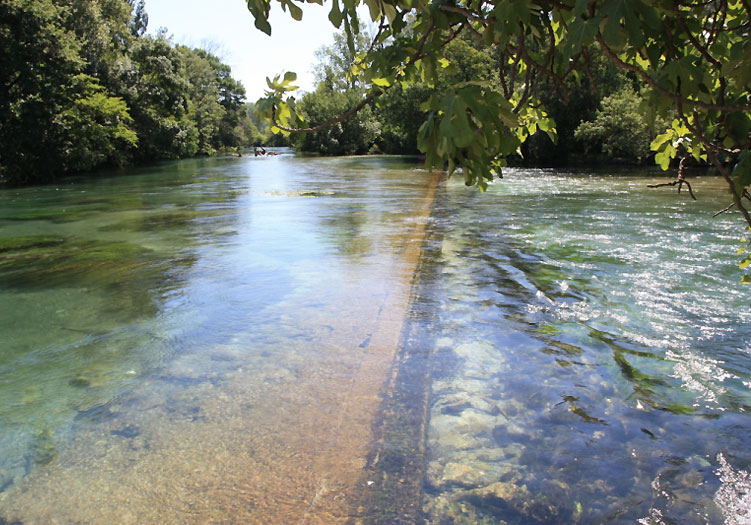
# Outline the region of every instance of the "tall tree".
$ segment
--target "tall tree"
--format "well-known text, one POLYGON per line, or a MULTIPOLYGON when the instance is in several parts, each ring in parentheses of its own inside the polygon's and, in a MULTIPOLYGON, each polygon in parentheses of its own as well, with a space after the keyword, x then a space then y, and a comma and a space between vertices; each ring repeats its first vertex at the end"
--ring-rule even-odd
POLYGON ((3 60, 0 60, 0 155, 0 180, 12 180, 18 182, 33 182, 55 178, 64 157, 64 149, 60 139, 64 132, 64 124, 60 118, 61 113, 71 102, 71 94, 67 87, 71 78, 80 72, 84 64, 79 54, 81 46, 74 33, 64 28, 68 10, 49 0, 7 0, 0 3, 0 46, 4 51, 3 60))
POLYGON ((239 127, 239 122, 247 117, 243 110, 245 91, 242 85, 232 78, 230 67, 220 62, 218 57, 204 50, 178 46, 178 50, 182 58, 183 75, 189 83, 188 116, 196 124, 198 132, 198 154, 212 154, 224 147, 238 147, 243 140, 239 127))
POLYGON ((142 36, 145 34, 148 27, 148 15, 145 8, 145 0, 138 0, 138 3, 133 0, 127 0, 132 10, 132 14, 129 26, 132 35, 138 37, 142 36))
POLYGON ((350 73, 358 60, 358 55, 365 53, 372 42, 366 33, 360 33, 353 39, 353 47, 348 46, 347 35, 343 32, 337 32, 331 45, 322 47, 314 52, 317 61, 314 67, 314 76, 317 84, 325 84, 328 89, 342 91, 358 87, 361 81, 360 76, 350 73))
POLYGON ((183 66, 182 57, 164 34, 160 33, 155 37, 143 37, 137 40, 130 55, 130 67, 123 72, 121 87, 123 96, 131 109, 139 139, 141 144, 136 154, 140 160, 147 160, 163 158, 176 158, 193 155, 198 151, 198 130, 196 124, 188 117, 188 101, 190 85, 186 78, 181 74, 183 66))
POLYGON ((154 37, 144 36, 147 21, 144 0, 7 0, 0 3, 0 44, 5 54, 0 64, 0 182, 25 183, 50 181, 68 173, 133 162, 181 157, 241 147, 254 139, 254 130, 244 107, 244 88, 231 75, 230 68, 208 52, 175 46, 162 31, 154 37))

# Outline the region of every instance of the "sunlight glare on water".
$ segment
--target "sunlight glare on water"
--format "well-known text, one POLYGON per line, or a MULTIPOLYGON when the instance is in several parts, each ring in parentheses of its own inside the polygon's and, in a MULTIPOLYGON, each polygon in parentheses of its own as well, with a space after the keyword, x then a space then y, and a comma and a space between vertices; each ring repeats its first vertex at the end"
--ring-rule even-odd
POLYGON ((747 350, 751 334, 748 288, 741 285, 733 231, 742 232, 736 216, 710 217, 728 204, 721 179, 706 176, 693 181, 699 200, 696 204, 684 195, 645 188, 654 178, 640 173, 574 173, 508 169, 505 178, 481 196, 453 180, 436 200, 434 241, 426 251, 439 271, 433 276, 423 273, 419 290, 427 304, 440 305, 422 336, 434 340, 424 512, 429 523, 724 523, 748 523, 749 510, 745 473, 751 465, 751 364, 747 350))

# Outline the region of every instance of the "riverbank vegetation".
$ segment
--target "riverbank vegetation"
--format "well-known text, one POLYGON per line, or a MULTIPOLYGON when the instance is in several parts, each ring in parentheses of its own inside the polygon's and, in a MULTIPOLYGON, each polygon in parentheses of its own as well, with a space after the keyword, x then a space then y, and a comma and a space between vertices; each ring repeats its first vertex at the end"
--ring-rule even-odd
POLYGON ((0 42, 4 55, 0 65, 0 182, 18 184, 50 182, 67 174, 111 166, 118 166, 164 159, 213 154, 224 149, 232 151, 261 141, 261 135, 249 114, 243 86, 231 76, 230 68, 211 52, 174 44, 163 30, 153 36, 145 34, 148 19, 143 0, 7 0, 0 3, 0 42))
MULTIPOLYGON (((531 136, 511 157, 511 162, 551 166, 604 162, 632 164, 644 164, 655 159, 649 145, 670 122, 664 117, 650 121, 641 110, 645 85, 635 74, 622 71, 593 46, 588 52, 590 64, 589 77, 567 79, 568 100, 563 100, 556 86, 549 81, 540 96, 556 128, 555 140, 544 134, 531 136)), ((420 81, 407 85, 396 85, 348 119, 315 132, 290 135, 290 143, 298 150, 328 155, 379 153, 396 154, 419 154, 418 133, 427 113, 421 109, 433 94, 467 82, 483 83, 501 90, 497 69, 497 48, 473 41, 469 33, 464 33, 445 46, 445 67, 437 68, 435 84, 420 81)), ((342 32, 335 35, 333 44, 318 50, 315 89, 301 97, 296 109, 310 127, 335 119, 355 105, 367 94, 366 84, 351 71, 373 42, 362 32, 354 41, 354 49, 348 49, 346 33, 342 32)))

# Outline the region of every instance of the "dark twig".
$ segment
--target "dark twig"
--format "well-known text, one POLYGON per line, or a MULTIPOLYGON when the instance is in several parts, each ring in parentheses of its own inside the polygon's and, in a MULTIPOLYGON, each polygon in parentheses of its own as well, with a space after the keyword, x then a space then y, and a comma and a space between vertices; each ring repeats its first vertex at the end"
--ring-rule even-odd
POLYGON ((501 54, 499 61, 499 80, 501 84, 505 98, 510 100, 511 94, 505 76, 506 56, 505 49, 501 54))
POLYGON ((729 211, 730 210, 735 206, 735 203, 734 202, 732 203, 722 210, 721 210, 713 215, 713 218, 718 216, 729 211))
POLYGON ((447 12, 451 12, 460 14, 468 20, 479 23, 485 25, 491 25, 496 22, 493 20, 488 20, 484 18, 478 17, 468 10, 458 7, 445 5, 438 8, 442 11, 447 12))
POLYGON ((568 103, 569 99, 569 90, 563 79, 545 65, 543 65, 534 60, 528 52, 523 40, 524 34, 522 30, 518 46, 514 49, 512 46, 511 49, 524 59, 527 63, 528 67, 533 67, 543 74, 547 75, 556 83, 565 102, 568 103))
POLYGON ((670 186, 678 186, 678 192, 679 194, 684 183, 685 184, 693 200, 697 200, 693 192, 690 184, 685 178, 685 169, 686 157, 683 157, 680 162, 679 167, 678 177, 673 181, 668 183, 664 183, 653 185, 648 185, 647 188, 656 188, 670 186))
POLYGON ((722 64, 710 54, 707 48, 701 44, 695 36, 690 30, 685 20, 677 8, 675 10, 675 14, 679 24, 686 34, 693 47, 698 50, 705 59, 714 65, 716 69, 720 70, 722 68, 722 64))
POLYGON ((715 166, 726 181, 728 183, 733 200, 734 205, 738 208, 747 224, 751 227, 751 215, 747 209, 743 206, 742 197, 746 194, 745 190, 741 196, 735 189, 735 184, 729 173, 727 168, 723 164, 718 157, 715 151, 709 150, 707 153, 710 160, 714 166, 715 166))
MULTIPOLYGON (((732 203, 722 210, 714 214, 713 217, 716 217, 728 211, 734 207, 735 206, 735 202, 732 203)), ((747 200, 751 200, 751 195, 748 190, 744 190, 743 195, 747 200)))

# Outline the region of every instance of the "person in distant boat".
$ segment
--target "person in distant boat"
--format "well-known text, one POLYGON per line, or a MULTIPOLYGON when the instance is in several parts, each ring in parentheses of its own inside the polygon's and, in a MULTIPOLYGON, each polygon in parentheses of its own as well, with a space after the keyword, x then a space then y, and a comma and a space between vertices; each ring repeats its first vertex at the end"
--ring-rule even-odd
POLYGON ((265 156, 267 153, 265 149, 261 146, 262 147, 255 146, 254 148, 254 152, 255 156, 265 156))

